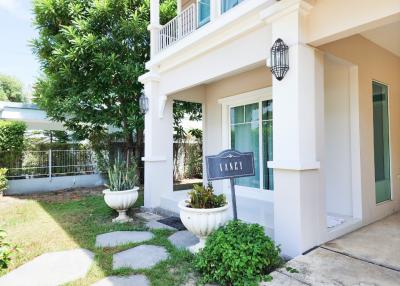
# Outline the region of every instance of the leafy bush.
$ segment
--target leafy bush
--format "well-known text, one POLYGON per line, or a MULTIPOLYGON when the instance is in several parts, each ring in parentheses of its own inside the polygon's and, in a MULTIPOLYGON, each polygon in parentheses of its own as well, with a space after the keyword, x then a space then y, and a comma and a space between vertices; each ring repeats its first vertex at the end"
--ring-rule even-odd
POLYGON ((7 188, 7 183, 8 183, 7 181, 6 174, 8 170, 4 168, 0 168, 0 196, 7 188))
POLYGON ((0 269, 6 269, 8 266, 11 260, 11 255, 17 251, 17 248, 9 243, 5 241, 6 236, 6 232, 2 230, 0 230, 0 269))
POLYGON ((256 285, 264 278, 270 280, 269 273, 282 264, 282 260, 280 257, 280 249, 269 237, 265 236, 263 228, 257 224, 248 224, 238 221, 232 221, 216 231, 208 237, 205 247, 195 258, 195 267, 202 275, 203 283, 217 283, 221 285, 256 285))
POLYGON ((12 151, 16 153, 22 152, 24 147, 24 134, 26 130, 26 126, 25 123, 16 121, 0 121, 0 151, 12 151))
POLYGON ((115 161, 112 167, 108 171, 109 186, 110 191, 120 191, 129 190, 133 188, 138 184, 137 167, 134 160, 129 164, 123 160, 118 156, 115 161))
POLYGON ((226 205, 226 199, 223 194, 219 195, 215 195, 213 188, 210 183, 207 187, 200 185, 194 185, 193 190, 189 194, 189 201, 186 201, 188 207, 195 208, 203 209, 216 208, 226 205))

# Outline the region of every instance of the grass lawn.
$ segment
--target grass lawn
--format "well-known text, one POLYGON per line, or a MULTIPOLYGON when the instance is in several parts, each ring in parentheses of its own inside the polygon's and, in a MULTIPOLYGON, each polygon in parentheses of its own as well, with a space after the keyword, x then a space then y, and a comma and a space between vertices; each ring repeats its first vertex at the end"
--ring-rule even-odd
MULTIPOLYGON (((173 232, 165 230, 153 231, 155 237, 151 240, 140 244, 150 244, 164 246, 170 254, 170 258, 151 269, 136 271, 129 269, 112 270, 112 255, 123 250, 130 248, 139 244, 130 244, 119 247, 102 249, 94 247, 96 235, 117 230, 146 230, 141 220, 135 216, 134 223, 120 224, 111 224, 111 220, 117 214, 105 205, 102 194, 81 195, 71 196, 55 200, 49 199, 52 195, 47 195, 44 199, 40 197, 5 198, 0 201, 0 229, 6 230, 8 234, 8 240, 19 247, 20 251, 13 260, 7 271, 0 271, 0 276, 41 254, 47 252, 78 248, 85 248, 95 253, 95 261, 86 277, 66 285, 89 285, 107 276, 116 275, 145 274, 150 280, 152 285, 158 285, 163 286, 184 284, 188 277, 188 273, 193 273, 191 262, 194 257, 187 251, 179 250, 172 246, 166 238, 173 232)), ((143 205, 143 194, 141 193, 135 207, 143 205)), ((134 209, 130 215, 138 211, 134 209)))

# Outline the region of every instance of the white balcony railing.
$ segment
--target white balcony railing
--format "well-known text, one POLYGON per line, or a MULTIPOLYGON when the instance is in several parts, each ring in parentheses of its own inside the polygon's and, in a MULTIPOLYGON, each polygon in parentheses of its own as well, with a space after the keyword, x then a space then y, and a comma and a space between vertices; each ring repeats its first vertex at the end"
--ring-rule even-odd
POLYGON ((184 10, 177 16, 169 22, 163 26, 159 32, 158 52, 164 49, 185 37, 197 29, 196 6, 194 3, 184 10))

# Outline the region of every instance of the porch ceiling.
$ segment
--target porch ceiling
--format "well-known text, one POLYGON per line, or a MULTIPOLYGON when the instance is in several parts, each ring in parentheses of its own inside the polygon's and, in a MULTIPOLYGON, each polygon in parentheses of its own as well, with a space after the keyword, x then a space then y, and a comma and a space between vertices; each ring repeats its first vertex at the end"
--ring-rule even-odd
POLYGON ((389 50, 391 52, 400 57, 400 33, 399 35, 400 27, 400 21, 399 21, 386 25, 370 30, 361 33, 361 35, 371 41, 385 49, 389 50))

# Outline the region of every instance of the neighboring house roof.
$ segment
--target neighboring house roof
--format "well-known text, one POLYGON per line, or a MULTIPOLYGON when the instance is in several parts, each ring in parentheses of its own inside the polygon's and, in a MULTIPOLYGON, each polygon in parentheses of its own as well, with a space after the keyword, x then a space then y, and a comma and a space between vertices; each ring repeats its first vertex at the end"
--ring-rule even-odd
POLYGON ((62 123, 53 121, 48 118, 46 112, 38 108, 36 104, 20 103, 8 102, 0 101, 0 120, 13 120, 25 122, 28 130, 65 130, 62 123))

